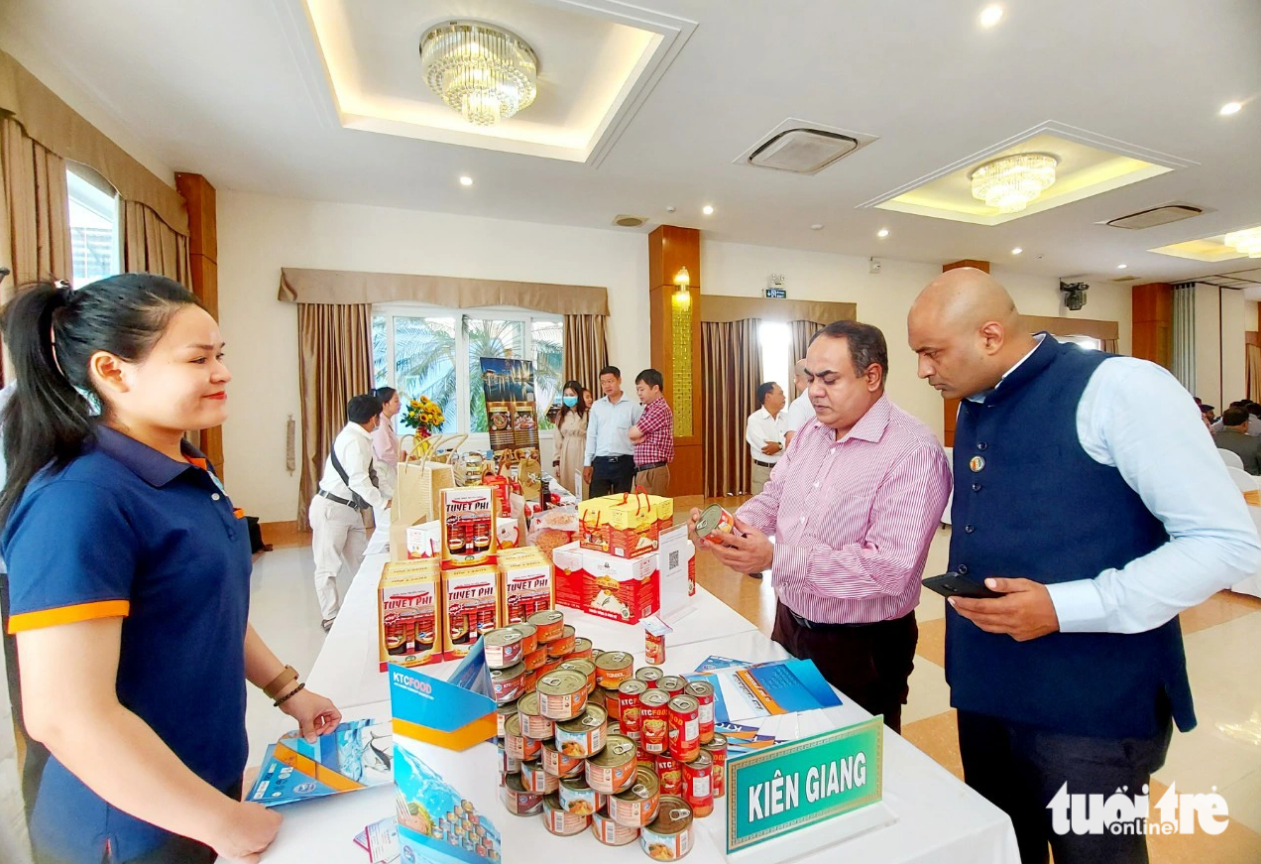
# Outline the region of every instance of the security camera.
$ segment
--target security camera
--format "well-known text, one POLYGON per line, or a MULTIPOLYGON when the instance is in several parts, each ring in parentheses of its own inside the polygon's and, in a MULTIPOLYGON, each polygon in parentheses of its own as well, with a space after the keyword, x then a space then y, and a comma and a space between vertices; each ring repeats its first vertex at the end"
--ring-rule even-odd
POLYGON ((1089 285, 1083 282, 1068 282, 1060 281, 1060 289, 1064 296, 1064 301, 1065 305, 1069 310, 1077 311, 1083 308, 1086 304, 1087 299, 1086 295, 1089 285))

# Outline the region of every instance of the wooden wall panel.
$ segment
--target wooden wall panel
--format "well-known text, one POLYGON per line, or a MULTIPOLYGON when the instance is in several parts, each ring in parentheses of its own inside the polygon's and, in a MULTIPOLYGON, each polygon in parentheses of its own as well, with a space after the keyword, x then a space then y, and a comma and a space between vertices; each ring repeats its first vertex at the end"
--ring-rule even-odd
POLYGON ((1173 289, 1170 283, 1151 283, 1132 287, 1132 355, 1137 358, 1149 360, 1166 368, 1170 368, 1172 351, 1172 311, 1173 289))

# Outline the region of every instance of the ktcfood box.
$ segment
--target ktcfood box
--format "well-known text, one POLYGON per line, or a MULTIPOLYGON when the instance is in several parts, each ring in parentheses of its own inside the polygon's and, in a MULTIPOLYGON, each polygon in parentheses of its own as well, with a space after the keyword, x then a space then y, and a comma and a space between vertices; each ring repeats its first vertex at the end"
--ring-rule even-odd
POLYGON ((467 656, 477 639, 500 626, 498 582, 499 574, 495 567, 485 566, 443 571, 444 606, 444 660, 459 659, 467 656))
POLYGON ((383 671, 389 662, 413 667, 442 660, 443 647, 438 627, 441 616, 441 574, 436 559, 403 562, 389 562, 383 568, 378 590, 380 663, 383 671))

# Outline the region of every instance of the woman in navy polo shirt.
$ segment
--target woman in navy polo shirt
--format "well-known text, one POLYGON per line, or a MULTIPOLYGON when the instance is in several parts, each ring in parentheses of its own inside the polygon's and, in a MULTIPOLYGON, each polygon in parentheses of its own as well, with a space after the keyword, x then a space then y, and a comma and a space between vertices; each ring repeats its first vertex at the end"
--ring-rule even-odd
POLYGON ((246 526, 202 456, 187 444, 184 431, 216 427, 226 420, 226 370, 218 325, 185 287, 163 277, 135 274, 106 278, 75 292, 40 283, 23 291, 4 311, 4 334, 16 367, 17 390, 2 420, 8 482, 0 496, 1 550, 9 570, 9 633, 16 633, 24 720, 28 734, 49 749, 31 816, 31 836, 38 860, 79 864, 210 861, 216 855, 256 862, 278 832, 280 814, 238 799, 247 755, 245 680, 264 689, 309 737, 335 729, 341 716, 330 701, 303 688, 292 669, 281 664, 248 624, 250 549, 246 526))

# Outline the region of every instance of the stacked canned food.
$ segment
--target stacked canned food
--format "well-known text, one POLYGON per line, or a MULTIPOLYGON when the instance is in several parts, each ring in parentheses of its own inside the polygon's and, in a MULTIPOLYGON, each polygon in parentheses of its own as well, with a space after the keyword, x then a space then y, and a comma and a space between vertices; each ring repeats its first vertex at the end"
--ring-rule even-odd
POLYGON ((714 688, 706 682, 691 682, 651 666, 635 672, 632 655, 622 651, 600 652, 563 622, 562 613, 553 610, 532 616, 527 623, 495 631, 486 638, 486 659, 492 670, 492 690, 499 706, 500 768, 505 805, 517 816, 542 815, 546 829, 557 836, 572 836, 589 829, 600 843, 616 847, 638 841, 646 854, 657 860, 675 860, 687 854, 693 844, 693 819, 708 816, 725 789, 726 740, 714 730, 714 688), (531 671, 531 656, 541 655, 542 662, 531 671))

